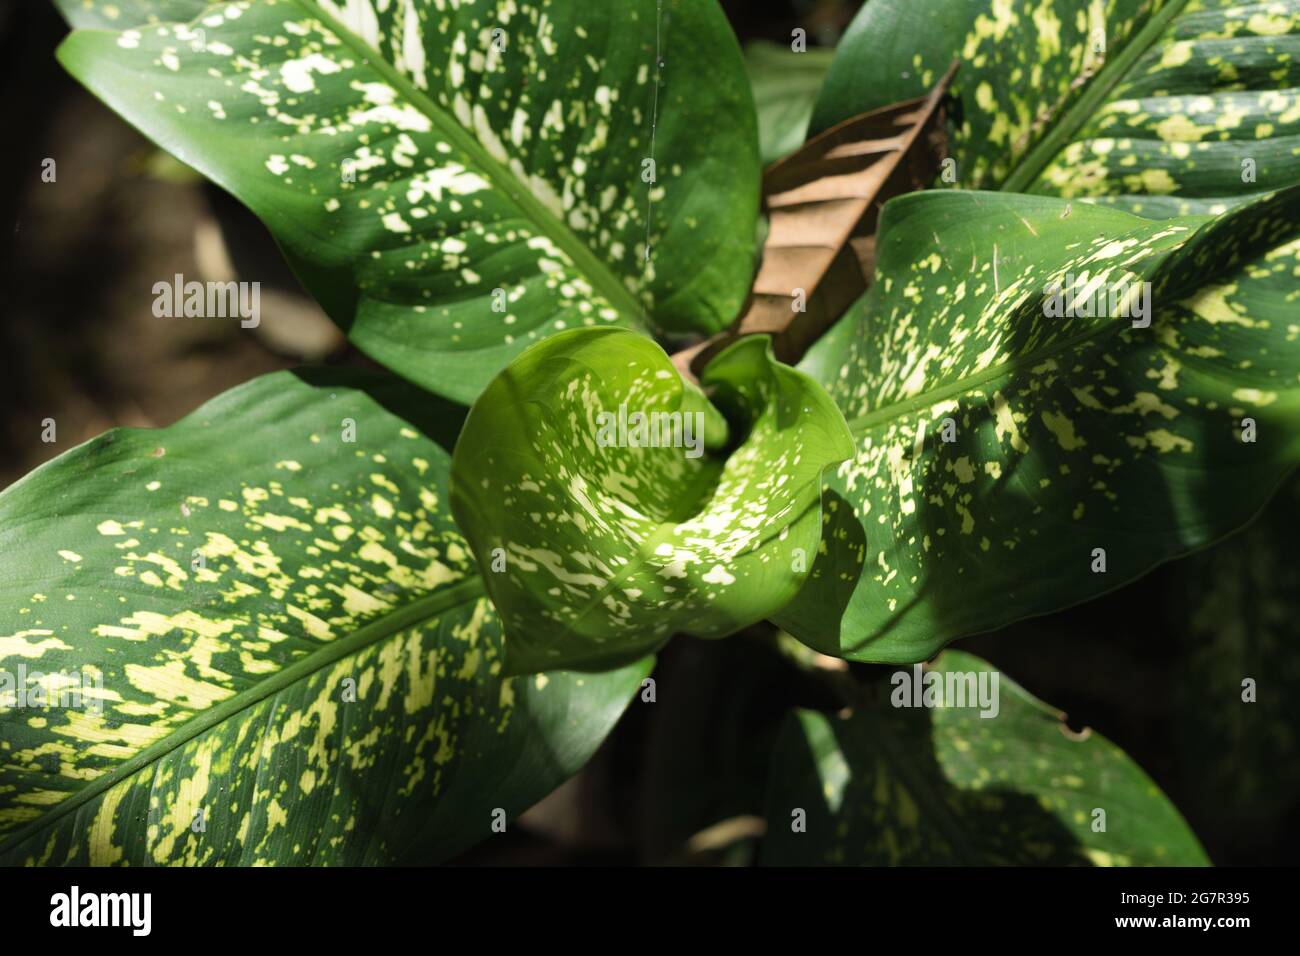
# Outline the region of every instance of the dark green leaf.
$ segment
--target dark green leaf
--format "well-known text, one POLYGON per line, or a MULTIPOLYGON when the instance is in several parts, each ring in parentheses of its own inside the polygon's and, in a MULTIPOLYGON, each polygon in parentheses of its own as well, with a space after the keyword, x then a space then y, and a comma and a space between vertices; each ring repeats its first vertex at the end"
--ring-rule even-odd
POLYGON ((269 226, 307 289, 368 355, 436 393, 469 402, 507 362, 534 342, 560 329, 597 325, 715 332, 737 315, 751 279, 760 172, 752 100, 738 46, 713 0, 637 0, 622 4, 466 1, 447 9, 431 0, 333 3, 329 0, 264 0, 221 5, 191 22, 115 32, 77 31, 58 50, 62 63, 105 102, 169 151, 239 197, 269 226))
POLYGON ((1201 865, 1208 862, 1194 834, 1152 780, 1116 746, 1095 732, 1072 733, 1057 713, 977 657, 949 650, 915 680, 921 665, 872 688, 874 692, 846 718, 801 710, 788 721, 774 756, 767 807, 768 829, 760 859, 768 865, 1201 865), (947 706, 917 707, 932 680, 940 683, 947 706), (799 809, 805 813, 803 832, 796 832, 799 809))
POLYGON ((1292 813, 1300 790, 1300 623, 1300 483, 1292 479, 1251 527, 1209 550, 1189 558, 1170 569, 1175 590, 1168 610, 1172 634, 1178 637, 1169 674, 1173 690, 1172 713, 1179 765, 1195 784, 1199 809, 1249 841, 1270 842, 1280 819, 1292 813))
POLYGON ((191 20, 220 0, 52 0, 72 28, 118 30, 166 22, 182 22, 191 20))

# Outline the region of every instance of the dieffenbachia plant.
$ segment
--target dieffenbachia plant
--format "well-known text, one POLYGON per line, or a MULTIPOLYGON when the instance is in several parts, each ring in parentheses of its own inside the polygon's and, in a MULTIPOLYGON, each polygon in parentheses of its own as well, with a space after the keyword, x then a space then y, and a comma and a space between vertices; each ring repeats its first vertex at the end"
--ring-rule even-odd
MULTIPOLYGON (((1290 65, 1263 40, 1290 30, 1289 2, 1248 19, 1196 3, 1113 0, 1076 15, 1050 3, 869 1, 833 61, 810 128, 923 94, 956 57, 953 163, 940 183, 1005 191, 924 190, 886 204, 875 241, 876 282, 795 369, 776 361, 764 336, 741 337, 684 380, 663 347, 667 336, 709 337, 742 314, 754 272, 759 173, 758 128, 741 52, 714 0, 243 0, 55 0, 75 30, 58 51, 67 69, 139 130, 243 201, 270 228, 302 282, 361 350, 402 378, 334 369, 252 380, 164 430, 111 432, 52 461, 0 495, 0 675, 24 675, 0 691, 0 863, 372 863, 447 860, 518 815, 579 769, 609 732, 672 635, 759 637, 803 676, 836 673, 836 718, 800 710, 772 752, 766 862, 1204 862, 1203 850, 1157 787, 1108 741, 1076 734, 1010 681, 997 713, 891 712, 854 671, 827 671, 821 656, 913 664, 964 635, 1084 600, 1246 523, 1297 461, 1299 197, 1284 161, 1292 101, 1281 87, 1290 65), (1125 310, 1063 317, 1050 300, 1078 276, 1125 310), (34 709, 19 702, 76 691, 80 706, 34 709), (1256 179, 1229 177, 1227 159, 1255 158, 1256 179), (809 646, 793 652, 770 620, 809 646), (813 830, 787 826, 793 804, 813 830)), ((928 672, 987 679, 992 665, 950 650, 928 672)), ((794 146, 806 121, 764 122, 771 153, 794 146)))

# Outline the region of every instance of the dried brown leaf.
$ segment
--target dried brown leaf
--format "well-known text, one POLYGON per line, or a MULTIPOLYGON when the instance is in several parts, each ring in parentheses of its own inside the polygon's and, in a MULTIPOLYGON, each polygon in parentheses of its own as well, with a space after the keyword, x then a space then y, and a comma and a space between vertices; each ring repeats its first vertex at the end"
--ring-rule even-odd
POLYGON ((931 185, 948 150, 942 103, 957 66, 955 62, 929 95, 853 117, 817 136, 792 155, 769 167, 763 178, 764 206, 771 220, 761 265, 742 317, 728 329, 673 356, 678 369, 689 376, 722 347, 742 335, 771 334, 777 357, 792 363, 867 289, 874 275, 875 234, 882 205, 895 196, 931 185))

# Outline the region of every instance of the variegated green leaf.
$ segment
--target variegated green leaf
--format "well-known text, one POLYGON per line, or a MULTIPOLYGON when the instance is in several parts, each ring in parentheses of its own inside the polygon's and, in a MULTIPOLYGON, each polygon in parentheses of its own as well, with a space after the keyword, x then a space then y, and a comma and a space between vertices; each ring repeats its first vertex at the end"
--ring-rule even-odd
POLYGON ((816 131, 855 113, 924 94, 955 56, 963 61, 953 87, 962 104, 953 147, 960 185, 1105 200, 1150 217, 1221 211, 1254 195, 1300 182, 1300 0, 1245 3, 1235 0, 939 0, 922 4, 901 0, 869 0, 847 33, 818 102, 813 125, 816 131))
POLYGON ((119 30, 160 23, 190 21, 219 0, 52 0, 72 28, 119 30))
POLYGON ((700 378, 713 403, 681 379, 665 353, 651 341, 620 330, 574 330, 533 347, 493 381, 471 410, 452 465, 452 508, 477 557, 507 634, 507 670, 516 673, 558 666, 601 667, 628 661, 656 648, 678 631, 702 637, 723 637, 774 612, 795 594, 806 575, 820 538, 819 485, 822 468, 853 453, 844 421, 830 400, 807 376, 774 361, 766 336, 737 341, 711 361, 700 378))
POLYGON ((810 353, 803 366, 827 387, 848 418, 858 449, 830 480, 824 502, 826 550, 806 588, 776 619, 792 633, 828 654, 885 662, 921 661, 955 638, 1082 601, 1133 579, 1162 561, 1204 545, 1250 520, 1300 458, 1300 263, 1300 188, 1211 219, 1200 217, 1153 221, 1112 209, 1040 197, 945 191, 911 194, 885 206, 880 237, 878 281, 838 327, 810 353), (1053 282, 1097 308, 1068 318, 1051 316, 1053 282), (1150 282, 1146 326, 1120 311, 1126 300, 1141 310, 1142 282, 1150 282))
POLYGON ((872 693, 846 717, 801 710, 788 721, 773 758, 767 807, 768 827, 760 861, 769 865, 1205 865, 1208 861, 1193 832, 1154 782, 1119 748, 1095 732, 1072 733, 1063 721, 1064 715, 1041 702, 977 657, 949 650, 923 672, 920 666, 871 687, 872 693), (945 706, 922 706, 930 693, 945 706))
POLYGON ((737 44, 714 0, 638 0, 617 4, 540 0, 261 0, 214 5, 189 23, 73 33, 58 50, 63 64, 106 103, 179 158, 234 193, 267 223, 305 285, 366 353, 420 385, 462 401, 472 400, 491 377, 530 344, 560 329, 609 324, 638 329, 718 331, 737 314, 751 279, 759 171, 752 99, 737 44))
POLYGON ((359 373, 272 374, 225 394, 169 429, 113 431, 47 464, 0 495, 0 841, 0 863, 147 864, 373 863, 441 860, 492 834, 493 821, 522 812, 581 766, 615 722, 647 668, 645 662, 595 677, 556 672, 512 681, 502 677, 500 625, 447 508, 447 407, 408 385, 359 373))
POLYGON ((1300 183, 1300 64, 1295 63, 1300 44, 1300 0, 1280 0, 1251 4, 1218 0, 1171 1, 1138 38, 1151 41, 1098 84, 1114 79, 1114 87, 1093 91, 1023 164, 1023 168, 1006 186, 1070 198, 1096 198, 1153 218, 1198 211, 1215 214, 1267 191, 1300 183))

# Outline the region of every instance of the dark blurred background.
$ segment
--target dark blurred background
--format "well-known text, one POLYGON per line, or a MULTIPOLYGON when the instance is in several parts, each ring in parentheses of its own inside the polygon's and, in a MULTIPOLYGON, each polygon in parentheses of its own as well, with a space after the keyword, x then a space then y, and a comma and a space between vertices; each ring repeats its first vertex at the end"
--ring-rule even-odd
MULTIPOLYGON (((64 74, 52 55, 66 28, 46 0, 0 0, 0 57, 8 138, 0 154, 2 254, 0 488, 49 458, 113 426, 166 426, 229 387, 266 372, 307 362, 364 363, 292 280, 261 225, 238 204, 150 146, 64 74), (262 324, 244 331, 235 323, 158 321, 151 313, 153 283, 173 276, 231 279, 253 265, 263 285, 262 324), (46 418, 57 421, 57 443, 40 440, 46 418), (42 183, 42 161, 57 161, 57 181, 42 183)), ((1173 799, 1218 864, 1290 864, 1300 843, 1300 591, 1296 541, 1300 526, 1300 488, 1293 481, 1251 528, 1206 552, 1172 563, 1098 601, 966 641, 962 648, 986 657, 1037 696, 1068 712, 1072 727, 1090 726, 1123 747, 1173 799), (1242 677, 1259 680, 1259 702, 1248 706, 1239 700, 1242 677)), ((789 704, 811 701, 766 643, 743 636, 716 643, 677 638, 661 656, 655 705, 635 704, 586 770, 529 813, 509 833, 466 855, 463 863, 751 863, 757 815, 761 817, 769 747, 789 704)), ((806 29, 810 46, 832 46, 859 6, 851 0, 722 0, 742 43, 788 42, 793 28, 806 29)))

